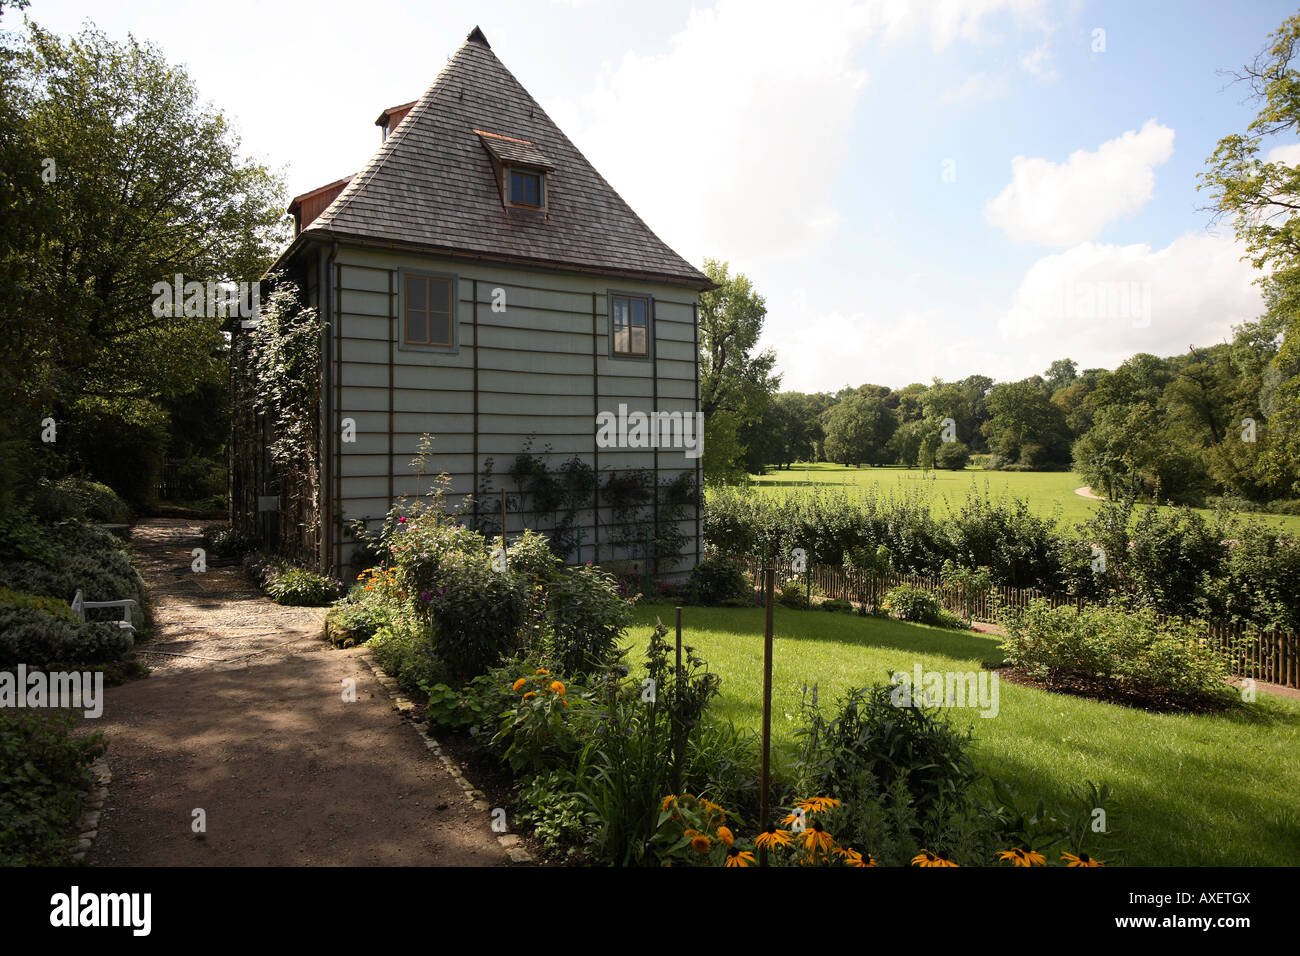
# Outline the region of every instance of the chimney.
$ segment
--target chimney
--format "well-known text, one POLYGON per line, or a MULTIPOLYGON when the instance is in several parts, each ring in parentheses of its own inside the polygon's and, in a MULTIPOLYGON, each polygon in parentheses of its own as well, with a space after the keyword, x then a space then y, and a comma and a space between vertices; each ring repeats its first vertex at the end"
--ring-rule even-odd
POLYGON ((410 102, 390 108, 381 113, 374 125, 381 127, 383 142, 394 131, 417 101, 410 102))

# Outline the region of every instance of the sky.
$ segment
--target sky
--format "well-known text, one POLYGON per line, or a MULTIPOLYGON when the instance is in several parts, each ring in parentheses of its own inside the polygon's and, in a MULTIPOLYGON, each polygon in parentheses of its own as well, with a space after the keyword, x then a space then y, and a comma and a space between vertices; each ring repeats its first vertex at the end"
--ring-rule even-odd
MULTIPOLYGON (((1043 372, 1058 357, 1109 369, 1139 350, 1166 356, 1231 338, 1232 328, 1263 311, 1253 272, 1226 224, 1214 225, 1197 179, 1221 136, 1244 131, 1258 107, 1230 74, 1254 58, 1296 6, 1277 2, 1095 2, 1091 0, 652 0, 481 0, 477 2, 225 0, 32 0, 26 16, 61 35, 78 31, 87 19, 111 37, 147 39, 188 70, 203 97, 234 120, 245 153, 283 171, 292 195, 355 173, 379 145, 378 113, 419 97, 476 24, 500 59, 655 232, 688 260, 721 259, 750 277, 769 309, 761 346, 775 348, 783 390, 829 391, 870 382, 894 387, 980 373, 1004 382, 1043 372)), ((1266 143, 1277 158, 1300 162, 1300 143, 1266 143)))

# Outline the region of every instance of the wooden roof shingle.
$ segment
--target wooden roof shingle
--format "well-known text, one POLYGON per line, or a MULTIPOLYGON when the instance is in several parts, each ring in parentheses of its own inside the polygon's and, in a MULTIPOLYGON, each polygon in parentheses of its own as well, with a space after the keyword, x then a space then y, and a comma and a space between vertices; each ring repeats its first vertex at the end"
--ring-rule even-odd
POLYGON ((660 240, 594 168, 494 54, 477 27, 370 160, 326 210, 305 229, 299 239, 353 239, 583 271, 646 276, 699 288, 709 287, 710 280, 660 240), (484 132, 493 137, 497 155, 547 165, 547 211, 522 215, 504 205, 484 132))

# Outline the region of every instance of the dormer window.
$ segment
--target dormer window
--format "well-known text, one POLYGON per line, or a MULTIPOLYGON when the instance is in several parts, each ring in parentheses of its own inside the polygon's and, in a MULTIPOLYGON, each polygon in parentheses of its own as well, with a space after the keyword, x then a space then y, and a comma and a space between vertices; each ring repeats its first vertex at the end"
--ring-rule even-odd
POLYGON ((508 168, 508 201, 510 205, 534 208, 544 207, 543 184, 544 173, 538 170, 512 166, 508 168))
POLYGON ((475 130, 491 159, 501 190, 502 203, 508 208, 545 211, 548 205, 548 188, 547 175, 555 167, 534 143, 518 137, 482 130, 475 130))

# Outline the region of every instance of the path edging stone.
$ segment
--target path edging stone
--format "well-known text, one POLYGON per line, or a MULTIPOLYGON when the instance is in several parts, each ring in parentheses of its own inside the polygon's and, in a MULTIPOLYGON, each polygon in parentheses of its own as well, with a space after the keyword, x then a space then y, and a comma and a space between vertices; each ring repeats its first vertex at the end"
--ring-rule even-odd
POLYGON ((103 814, 106 810, 106 805, 112 776, 106 756, 101 755, 91 765, 89 770, 93 780, 89 790, 85 792, 82 810, 76 825, 78 836, 77 847, 73 854, 73 859, 78 862, 83 862, 97 837, 103 814))
MULTIPOLYGON (((427 750, 438 757, 475 811, 490 813, 491 808, 484 793, 478 789, 467 779, 454 759, 446 753, 429 728, 428 722, 406 721, 421 737, 427 750)), ((375 660, 372 653, 367 648, 359 656, 371 669, 381 685, 386 690, 395 710, 405 717, 411 717, 415 709, 415 704, 402 694, 397 681, 387 674, 375 660)), ((522 845, 522 841, 516 833, 495 834, 499 845, 506 853, 511 863, 525 864, 534 862, 533 857, 522 845)))

